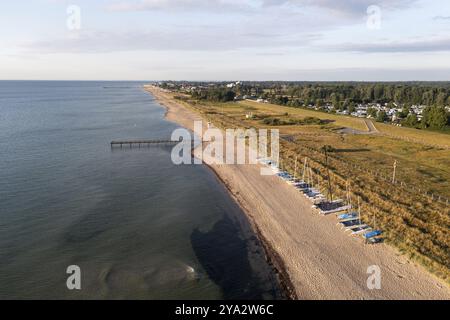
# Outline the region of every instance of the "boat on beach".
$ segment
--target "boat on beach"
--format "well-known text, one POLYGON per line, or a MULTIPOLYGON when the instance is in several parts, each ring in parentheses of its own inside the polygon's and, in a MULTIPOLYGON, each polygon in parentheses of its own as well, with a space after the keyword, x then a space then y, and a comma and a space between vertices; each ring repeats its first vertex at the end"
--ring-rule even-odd
POLYGON ((289 172, 281 169, 270 159, 258 159, 258 162, 271 168, 274 174, 290 185, 297 189, 305 198, 312 202, 312 208, 315 209, 322 215, 336 214, 338 221, 336 225, 338 225, 351 235, 361 235, 366 243, 377 243, 382 241, 381 236, 382 232, 379 230, 375 230, 370 226, 362 222, 361 213, 360 202, 358 197, 358 211, 351 211, 353 208, 351 201, 349 185, 347 181, 347 200, 342 199, 328 200, 318 187, 319 183, 319 179, 313 179, 313 172, 309 166, 305 157, 302 179, 296 178, 297 164, 297 158, 293 175, 289 172), (317 180, 316 185, 313 183, 317 180))

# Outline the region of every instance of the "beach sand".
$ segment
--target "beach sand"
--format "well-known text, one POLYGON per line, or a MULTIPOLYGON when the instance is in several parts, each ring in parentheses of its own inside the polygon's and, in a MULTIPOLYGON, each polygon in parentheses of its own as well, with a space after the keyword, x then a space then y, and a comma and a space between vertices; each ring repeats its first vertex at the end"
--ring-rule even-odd
MULTIPOLYGON (((352 237, 345 233, 336 225, 337 221, 334 215, 320 216, 311 207, 311 203, 294 188, 275 176, 261 176, 259 165, 213 165, 211 167, 247 215, 252 225, 264 244, 272 262, 281 275, 282 282, 293 298, 304 299, 450 299, 450 288, 445 282, 432 275, 420 266, 398 253, 396 249, 385 244, 365 245, 361 237, 352 237), (370 290, 367 286, 368 267, 377 265, 381 270, 381 289, 370 290)), ((146 90, 152 94, 167 110, 166 119, 192 130, 194 120, 202 120, 200 115, 158 88, 151 86, 145 86, 146 90)))

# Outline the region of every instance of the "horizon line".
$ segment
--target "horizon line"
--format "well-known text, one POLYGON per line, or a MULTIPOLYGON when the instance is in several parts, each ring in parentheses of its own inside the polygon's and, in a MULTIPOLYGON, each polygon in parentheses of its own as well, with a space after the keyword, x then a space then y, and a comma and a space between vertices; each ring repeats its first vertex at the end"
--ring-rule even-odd
POLYGON ((1 82, 10 81, 10 82, 15 81, 20 82, 25 81, 48 82, 115 82, 172 82, 214 82, 218 83, 223 82, 234 82, 238 81, 245 82, 339 82, 343 83, 348 82, 364 82, 368 83, 373 82, 389 82, 393 83, 400 82, 450 82, 450 79, 446 80, 417 80, 419 79, 411 80, 272 80, 267 79, 263 80, 242 80, 234 79, 212 80, 204 80, 184 79, 180 80, 172 79, 147 80, 131 79, 111 79, 107 80, 101 79, 0 79, 1 82))

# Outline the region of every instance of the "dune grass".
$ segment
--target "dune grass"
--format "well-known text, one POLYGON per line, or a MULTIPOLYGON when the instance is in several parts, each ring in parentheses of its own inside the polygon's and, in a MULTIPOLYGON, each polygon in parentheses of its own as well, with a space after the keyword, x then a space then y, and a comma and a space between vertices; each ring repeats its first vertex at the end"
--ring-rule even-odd
POLYGON ((380 133, 400 139, 420 143, 427 145, 446 148, 450 148, 450 134, 446 133, 437 132, 426 130, 422 130, 411 128, 401 127, 397 127, 392 125, 381 123, 374 123, 376 128, 380 131, 380 133))
POLYGON ((347 184, 350 184, 350 193, 354 202, 358 196, 362 202, 363 219, 371 225, 375 219, 377 228, 383 229, 386 241, 394 245, 401 251, 450 283, 450 207, 442 200, 450 197, 450 150, 440 146, 450 144, 450 135, 376 124, 379 134, 345 134, 336 129, 345 127, 367 132, 367 127, 362 119, 329 114, 313 111, 245 101, 237 103, 207 103, 191 101, 190 106, 200 112, 217 126, 224 128, 278 128, 282 137, 281 146, 281 155, 284 169, 293 172, 295 159, 308 158, 315 175, 325 193, 325 160, 321 149, 325 144, 333 147, 329 162, 335 196, 345 197, 347 184), (333 121, 325 125, 295 125, 269 126, 261 121, 261 117, 246 117, 250 114, 272 116, 282 119, 312 117, 333 121), (395 184, 392 183, 393 163, 397 161, 397 179, 395 184), (438 196, 443 197, 438 201, 438 196))

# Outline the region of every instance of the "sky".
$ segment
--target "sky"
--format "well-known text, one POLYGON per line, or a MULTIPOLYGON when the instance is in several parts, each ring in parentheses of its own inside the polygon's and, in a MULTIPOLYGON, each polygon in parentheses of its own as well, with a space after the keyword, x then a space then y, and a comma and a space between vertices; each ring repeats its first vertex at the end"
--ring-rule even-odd
POLYGON ((364 81, 450 80, 450 1, 445 0, 165 0, 0 0, 0 79, 13 80, 234 80, 364 81))

